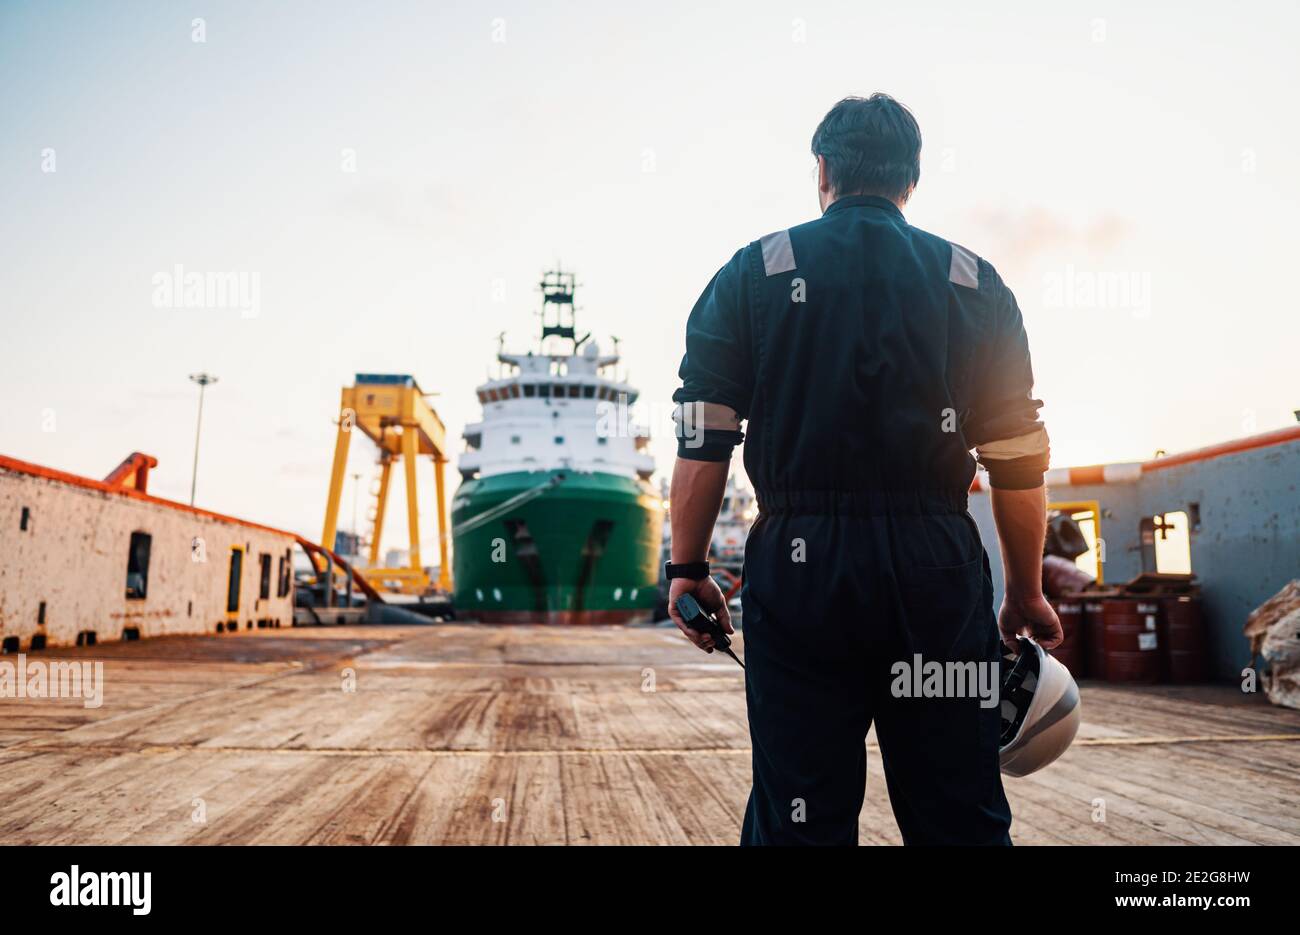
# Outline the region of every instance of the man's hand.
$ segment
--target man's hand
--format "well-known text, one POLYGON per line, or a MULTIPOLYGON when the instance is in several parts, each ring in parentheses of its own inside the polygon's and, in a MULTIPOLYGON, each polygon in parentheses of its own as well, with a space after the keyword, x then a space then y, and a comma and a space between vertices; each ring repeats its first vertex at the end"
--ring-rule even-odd
POLYGON ((1017 598, 1007 595, 1004 599, 999 617, 999 627, 1004 643, 1015 649, 1017 636, 1023 635, 1031 637, 1047 651, 1059 645, 1063 638, 1063 632, 1057 614, 1040 592, 1036 597, 1017 598))
POLYGON ((709 635, 689 628, 682 619, 676 607, 677 599, 686 594, 692 594, 703 609, 714 614, 728 635, 734 633, 725 598, 716 582, 710 576, 698 581, 682 578, 672 579, 669 583, 668 608, 670 616, 684 635, 700 648, 709 653, 713 652, 714 641, 709 635))

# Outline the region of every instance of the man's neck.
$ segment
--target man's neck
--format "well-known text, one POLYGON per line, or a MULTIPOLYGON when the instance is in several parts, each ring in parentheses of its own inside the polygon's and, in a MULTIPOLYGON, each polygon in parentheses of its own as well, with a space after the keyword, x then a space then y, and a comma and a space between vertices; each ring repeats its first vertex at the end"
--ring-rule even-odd
POLYGON ((904 208, 905 203, 895 199, 880 195, 875 195, 871 193, 861 192, 841 195, 837 193, 833 193, 827 196, 825 202, 822 206, 823 214, 834 204, 843 198, 864 196, 871 197, 876 197, 888 201, 896 207, 901 212, 904 208))

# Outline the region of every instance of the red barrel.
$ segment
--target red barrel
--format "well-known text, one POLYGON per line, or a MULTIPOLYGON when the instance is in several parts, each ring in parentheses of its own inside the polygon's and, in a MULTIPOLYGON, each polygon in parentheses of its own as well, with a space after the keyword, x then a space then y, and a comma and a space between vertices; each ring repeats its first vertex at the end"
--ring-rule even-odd
POLYGON ((1086 653, 1086 672, 1089 677, 1101 679, 1106 678, 1104 624, 1104 607, 1101 599, 1088 599, 1083 602, 1083 620, 1085 636, 1084 641, 1086 653))
POLYGON ((1085 631, 1083 619, 1083 602, 1078 599, 1062 599, 1051 603, 1058 615, 1063 631, 1063 641, 1049 652, 1077 678, 1082 677, 1085 663, 1085 631))
POLYGON ((1101 624, 1104 642, 1103 665, 1104 678, 1109 682, 1152 683, 1159 681, 1162 669, 1158 629, 1159 605, 1153 599, 1114 597, 1102 601, 1101 624))
POLYGON ((1165 677, 1168 681, 1185 683, 1205 681, 1208 658, 1206 633, 1200 596, 1180 595, 1162 598, 1159 602, 1161 612, 1158 627, 1160 649, 1165 677))

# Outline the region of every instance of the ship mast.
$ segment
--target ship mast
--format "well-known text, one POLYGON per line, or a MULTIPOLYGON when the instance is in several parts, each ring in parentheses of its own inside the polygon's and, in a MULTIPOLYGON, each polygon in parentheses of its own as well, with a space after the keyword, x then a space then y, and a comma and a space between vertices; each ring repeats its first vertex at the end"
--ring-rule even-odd
POLYGON ((576 354, 581 345, 590 338, 590 333, 578 338, 576 332, 574 301, 576 290, 576 279, 575 274, 557 269, 545 273, 539 284, 543 297, 541 342, 545 344, 546 338, 554 336, 572 342, 571 354, 576 354))

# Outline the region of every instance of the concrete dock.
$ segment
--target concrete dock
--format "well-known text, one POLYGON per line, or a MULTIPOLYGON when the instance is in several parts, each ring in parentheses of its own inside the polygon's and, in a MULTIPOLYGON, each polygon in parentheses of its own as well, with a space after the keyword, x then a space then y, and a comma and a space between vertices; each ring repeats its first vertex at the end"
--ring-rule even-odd
MULTIPOLYGON (((0 843, 734 844, 738 837, 750 772, 742 673, 729 659, 699 653, 670 628, 577 628, 455 625, 316 627, 153 639, 31 654, 26 661, 103 661, 104 704, 89 709, 78 699, 0 699, 0 843)), ((1081 736, 1062 760, 1036 776, 1007 782, 1017 844, 1300 844, 1300 715, 1226 686, 1127 688, 1084 682, 1081 736)), ((864 843, 899 843, 874 745, 860 835, 864 843)))

